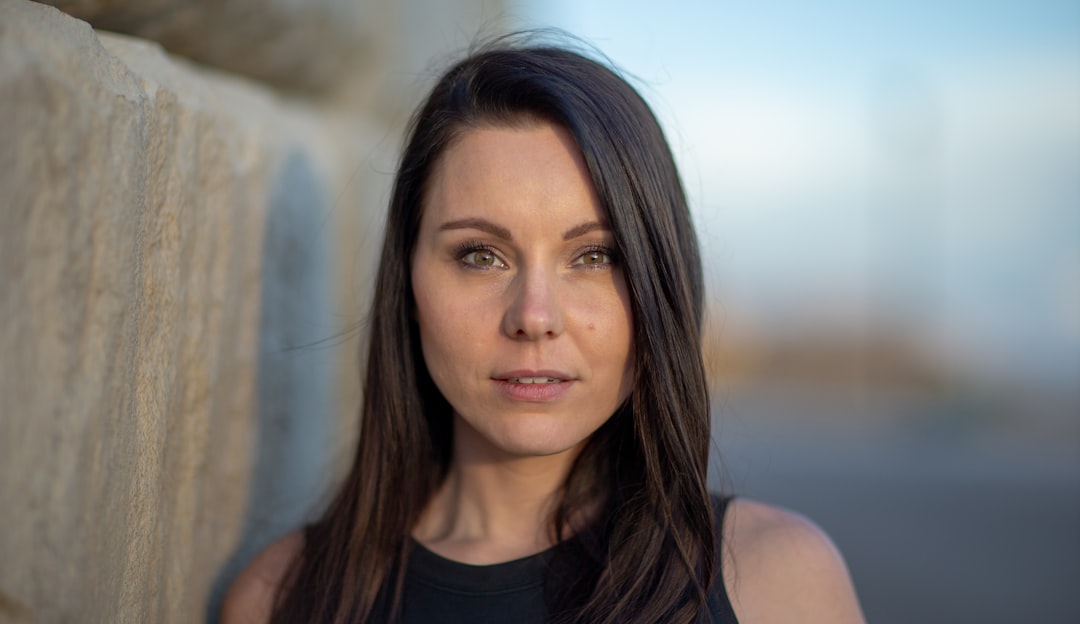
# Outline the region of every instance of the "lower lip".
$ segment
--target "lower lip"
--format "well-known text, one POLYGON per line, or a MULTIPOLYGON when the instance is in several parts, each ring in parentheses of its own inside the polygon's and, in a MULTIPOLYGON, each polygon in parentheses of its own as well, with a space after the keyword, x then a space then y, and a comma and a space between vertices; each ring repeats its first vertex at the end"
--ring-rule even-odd
POLYGON ((573 384, 573 380, 567 380, 554 383, 527 384, 515 383, 505 380, 494 380, 502 393, 510 400, 530 402, 547 402, 556 400, 565 394, 573 384))

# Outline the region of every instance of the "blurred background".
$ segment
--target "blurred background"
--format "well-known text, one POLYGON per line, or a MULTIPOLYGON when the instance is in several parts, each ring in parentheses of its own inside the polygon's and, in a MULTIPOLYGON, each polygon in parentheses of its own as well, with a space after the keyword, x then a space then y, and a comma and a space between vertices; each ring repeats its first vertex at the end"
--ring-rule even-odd
POLYGON ((870 622, 1080 622, 1080 216, 1080 3, 1058 0, 974 2, 681 2, 658 9, 651 2, 516 1, 521 26, 558 26, 589 41, 633 77, 662 120, 680 165, 699 229, 710 292, 708 357, 714 388, 714 485, 801 511, 827 529, 845 554, 870 622))

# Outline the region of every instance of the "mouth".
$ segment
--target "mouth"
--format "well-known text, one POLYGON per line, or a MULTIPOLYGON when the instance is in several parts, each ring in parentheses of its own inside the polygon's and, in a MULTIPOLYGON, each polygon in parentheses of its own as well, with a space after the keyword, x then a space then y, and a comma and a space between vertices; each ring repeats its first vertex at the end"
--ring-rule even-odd
POLYGON ((534 385, 557 384, 574 380, 574 376, 568 373, 559 370, 551 369, 519 369, 504 371, 493 375, 492 379, 503 383, 523 385, 534 385))
POLYGON ((505 379, 508 383, 521 384, 548 384, 561 383, 562 379, 551 377, 509 377, 505 379))
POLYGON ((502 370, 490 377, 496 381, 525 385, 538 385, 556 383, 562 383, 575 380, 574 376, 565 371, 554 368, 519 368, 515 370, 502 370))
POLYGON ((518 369, 501 372, 492 377, 503 396, 515 402, 536 403, 543 403, 556 401, 567 394, 574 385, 577 379, 571 374, 557 370, 518 369))

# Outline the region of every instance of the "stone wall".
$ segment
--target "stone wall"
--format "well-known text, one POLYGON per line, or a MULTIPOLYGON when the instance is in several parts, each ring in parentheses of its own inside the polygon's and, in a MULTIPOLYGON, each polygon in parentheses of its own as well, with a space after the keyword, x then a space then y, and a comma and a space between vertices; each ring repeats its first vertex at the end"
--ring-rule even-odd
POLYGON ((71 13, 162 42, 105 32, 55 8, 24 0, 0 1, 0 622, 188 622, 214 618, 222 590, 240 567, 268 540, 300 522, 321 499, 351 448, 357 397, 357 345, 398 134, 396 111, 411 108, 407 88, 380 89, 377 76, 416 75, 384 41, 412 40, 429 53, 458 46, 499 10, 485 2, 457 2, 472 27, 455 22, 441 41, 433 41, 392 2, 317 2, 309 15, 287 0, 238 2, 130 2, 54 2, 71 13), (329 78, 273 59, 291 46, 300 57, 310 44, 320 55, 337 52, 342 64, 323 66, 329 78), (328 15, 347 16, 319 42, 306 35, 289 40, 291 19, 301 34, 328 15), (275 52, 243 58, 223 40, 231 32, 275 52), (350 33, 349 24, 393 14, 383 32, 371 24, 350 33), (207 41, 206 49, 182 47, 185 29, 189 41, 207 41))

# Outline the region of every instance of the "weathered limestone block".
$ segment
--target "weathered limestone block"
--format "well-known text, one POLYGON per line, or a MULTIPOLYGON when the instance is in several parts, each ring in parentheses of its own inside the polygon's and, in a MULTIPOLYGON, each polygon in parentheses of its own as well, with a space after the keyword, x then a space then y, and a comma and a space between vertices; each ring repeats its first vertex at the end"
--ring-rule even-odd
MULTIPOLYGON (((256 547, 300 519, 327 480, 322 466, 342 454, 341 419, 354 411, 337 405, 340 349, 320 342, 341 335, 342 325, 362 315, 342 316, 335 291, 341 257, 362 258, 362 253, 338 248, 363 221, 354 201, 383 195, 380 168, 363 160, 387 133, 284 101, 260 88, 170 59, 155 44, 102 33, 45 5, 19 0, 0 0, 0 525, 0 621, 69 622, 187 622, 203 620, 229 576, 256 547)), ((350 290, 350 308, 364 288, 350 290)))
POLYGON ((386 28, 393 12, 377 0, 45 0, 73 17, 87 20, 94 28, 130 34, 161 43, 169 51, 206 64, 262 80, 286 89, 322 92, 335 89, 344 80, 355 80, 381 53, 393 28, 386 28))
POLYGON ((350 109, 378 114, 393 126, 401 126, 432 76, 448 58, 447 51, 461 51, 477 39, 502 32, 509 22, 505 0, 454 0, 435 2, 428 0, 42 0, 71 15, 89 22, 94 28, 133 35, 160 43, 169 51, 207 65, 263 81, 281 90, 305 93, 350 109))

